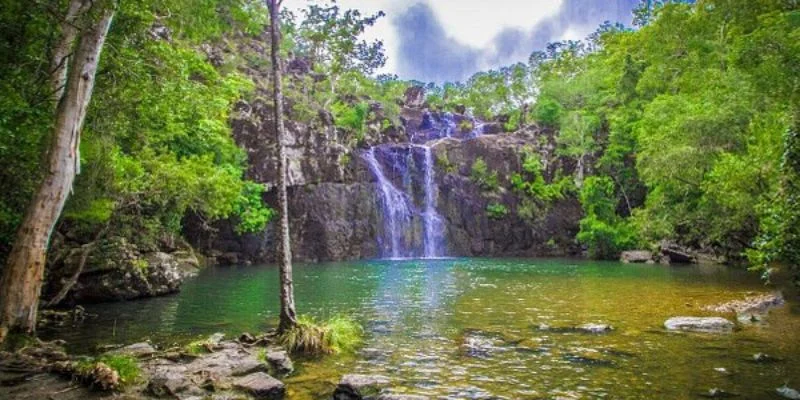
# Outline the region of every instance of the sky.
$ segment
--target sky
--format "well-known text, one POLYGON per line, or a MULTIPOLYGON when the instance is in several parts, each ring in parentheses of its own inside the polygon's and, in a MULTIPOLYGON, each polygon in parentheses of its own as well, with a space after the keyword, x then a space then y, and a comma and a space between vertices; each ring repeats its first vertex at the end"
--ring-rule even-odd
MULTIPOLYGON (((638 4, 638 0, 400 0, 338 0, 339 7, 359 9, 364 15, 383 11, 387 14, 365 33, 365 39, 383 39, 388 62, 378 73, 396 74, 404 79, 413 79, 425 82, 463 81, 476 72, 527 60, 531 52, 543 49, 547 43, 554 41, 583 39, 606 20, 630 25, 632 9, 638 4)), ((303 8, 311 1, 319 3, 323 0, 284 0, 284 6, 293 9, 303 8)))

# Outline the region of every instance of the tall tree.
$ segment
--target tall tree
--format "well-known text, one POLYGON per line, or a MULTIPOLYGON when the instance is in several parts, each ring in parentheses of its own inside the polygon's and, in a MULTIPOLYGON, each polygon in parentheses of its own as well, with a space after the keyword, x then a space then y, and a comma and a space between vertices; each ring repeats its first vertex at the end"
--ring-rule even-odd
POLYGON ((79 169, 79 153, 80 133, 92 93, 99 59, 115 10, 115 5, 112 1, 94 2, 87 0, 78 4, 72 1, 66 14, 64 27, 68 27, 62 34, 67 40, 71 37, 78 43, 71 58, 64 50, 75 47, 74 43, 62 41, 57 47, 51 64, 54 68, 53 89, 56 95, 60 94, 48 154, 47 170, 18 230, 0 282, 0 343, 10 331, 18 330, 33 334, 35 330, 37 312, 49 241, 53 229, 60 215, 79 169), (72 30, 78 19, 78 13, 85 24, 79 34, 72 30), (68 68, 62 68, 68 60, 68 68))
POLYGON ((280 298, 281 306, 280 313, 279 332, 286 332, 297 325, 296 313, 295 309, 292 276, 292 260, 288 214, 288 205, 286 181, 287 169, 287 162, 285 148, 285 135, 283 115, 282 73, 279 53, 280 49, 280 32, 279 9, 282 1, 276 0, 267 0, 270 16, 271 59, 273 76, 274 126, 277 137, 278 149, 278 163, 279 169, 277 186, 279 202, 278 210, 279 218, 279 226, 278 230, 279 244, 278 256, 280 279, 280 298))

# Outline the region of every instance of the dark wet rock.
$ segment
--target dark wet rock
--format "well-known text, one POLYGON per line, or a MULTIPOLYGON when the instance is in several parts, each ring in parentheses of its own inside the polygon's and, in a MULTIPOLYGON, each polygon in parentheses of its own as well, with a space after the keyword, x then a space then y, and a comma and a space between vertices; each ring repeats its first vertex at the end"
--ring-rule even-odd
POLYGON ((783 359, 775 357, 772 356, 764 353, 755 353, 750 360, 750 361, 758 363, 770 363, 781 362, 784 360, 783 359))
POLYGON ((148 357, 153 355, 158 352, 151 344, 144 342, 133 344, 111 351, 111 353, 125 354, 130 355, 136 357, 148 357))
POLYGON ((504 132, 504 127, 502 123, 496 122, 490 122, 482 125, 481 131, 478 133, 485 135, 492 135, 499 134, 504 132))
POLYGON ((624 263, 647 263, 649 264, 654 263, 653 255, 650 251, 640 250, 634 250, 630 251, 625 251, 621 253, 620 257, 620 261, 624 263))
POLYGON ((347 374, 343 376, 340 382, 336 388, 333 395, 333 400, 360 400, 369 397, 379 395, 381 391, 388 387, 390 383, 390 379, 384 376, 374 375, 347 374))
POLYGON ((675 263, 681 264, 682 263, 696 263, 697 260, 690 250, 673 242, 667 241, 663 241, 660 246, 660 251, 662 259, 662 263, 670 264, 675 263))
POLYGON ((776 389, 776 393, 781 397, 785 399, 794 400, 800 400, 800 392, 794 389, 787 386, 785 386, 776 389))
POLYGON ((250 344, 254 343, 258 340, 251 334, 246 332, 240 335, 238 339, 240 343, 250 344))
POLYGON ((233 383, 234 387, 247 393, 258 399, 276 400, 284 398, 285 393, 285 387, 283 383, 263 372, 258 372, 238 379, 233 383))
POLYGON ((420 86, 413 86, 408 88, 405 92, 404 97, 404 106, 412 108, 420 108, 424 105, 425 101, 425 89, 420 86))
POLYGON ((667 330, 689 331, 693 332, 714 333, 724 333, 731 332, 735 325, 730 321, 724 318, 718 317, 674 317, 665 321, 664 325, 667 330))
POLYGON ((286 351, 280 350, 275 350, 267 352, 266 357, 267 362, 272 369, 277 374, 282 375, 291 373, 294 370, 293 363, 286 351))

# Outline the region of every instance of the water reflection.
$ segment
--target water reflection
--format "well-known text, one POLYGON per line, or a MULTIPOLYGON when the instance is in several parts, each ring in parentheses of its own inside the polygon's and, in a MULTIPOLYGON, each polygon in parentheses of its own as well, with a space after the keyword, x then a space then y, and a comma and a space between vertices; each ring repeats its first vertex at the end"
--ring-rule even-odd
MULTIPOLYGON (((714 386, 754 399, 783 384, 783 380, 800 375, 800 365, 793 362, 762 365, 749 361, 758 351, 794 361, 800 356, 800 317, 786 308, 774 311, 764 326, 746 328, 726 336, 666 334, 661 327, 666 318, 677 315, 703 315, 702 306, 744 297, 748 293, 768 290, 753 275, 716 266, 668 267, 557 260, 497 260, 449 259, 433 260, 377 261, 295 266, 296 295, 299 312, 325 318, 338 314, 355 316, 367 329, 366 344, 359 354, 301 363, 300 375, 289 381, 293 400, 327 397, 332 385, 344 373, 384 374, 395 379, 397 392, 424 394, 437 398, 467 398, 486 395, 520 398, 571 396, 627 398, 692 398, 714 386), (568 328, 591 322, 614 325, 611 333, 592 335, 568 329, 539 330, 542 323, 557 328, 568 328), (735 372, 735 378, 718 373, 716 367, 735 372)), ((99 317, 83 326, 44 333, 64 337, 75 349, 89 349, 99 343, 129 343, 147 338, 164 345, 219 331, 234 335, 243 331, 260 332, 275 323, 278 311, 278 271, 271 267, 211 268, 184 286, 184 291, 176 296, 86 307, 99 317)))

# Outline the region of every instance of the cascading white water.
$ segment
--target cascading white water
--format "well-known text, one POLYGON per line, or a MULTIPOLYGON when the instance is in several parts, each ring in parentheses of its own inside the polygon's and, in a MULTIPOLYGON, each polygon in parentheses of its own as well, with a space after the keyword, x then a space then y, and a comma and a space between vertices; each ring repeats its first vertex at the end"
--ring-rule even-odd
POLYGON ((403 241, 404 233, 410 222, 412 215, 412 208, 410 200, 403 192, 399 191, 385 175, 381 166, 375 156, 374 148, 369 148, 362 156, 377 179, 381 194, 381 206, 384 216, 385 230, 387 231, 391 245, 391 258, 398 258, 405 257, 403 241))
POLYGON ((424 172, 424 190, 425 208, 423 216, 425 232, 424 243, 424 254, 426 258, 433 258, 440 257, 444 255, 441 248, 444 229, 443 219, 436 210, 436 198, 437 194, 434 179, 434 167, 431 147, 425 145, 421 146, 424 153, 424 160, 423 164, 424 172))

